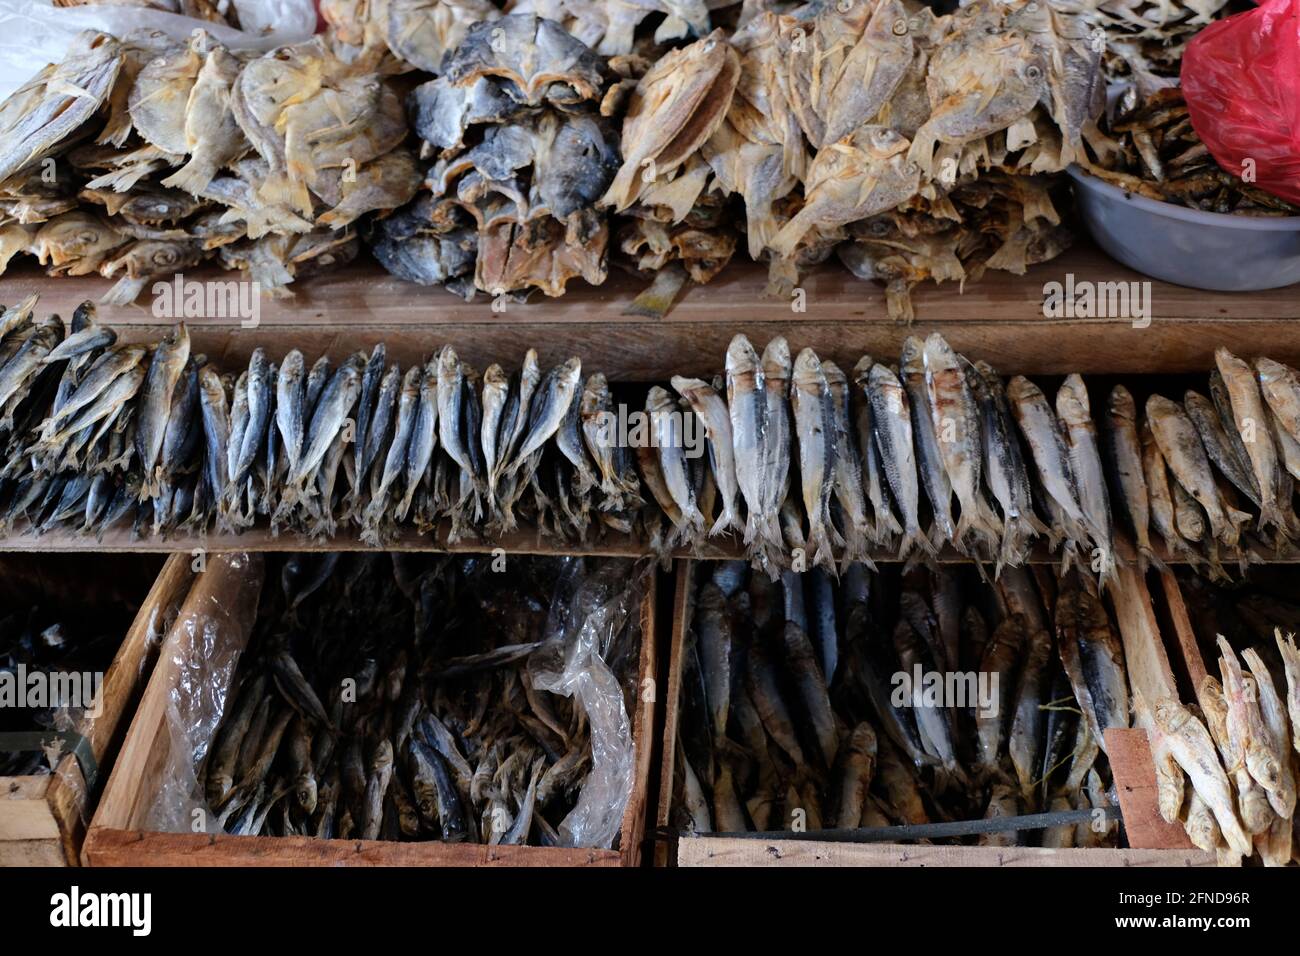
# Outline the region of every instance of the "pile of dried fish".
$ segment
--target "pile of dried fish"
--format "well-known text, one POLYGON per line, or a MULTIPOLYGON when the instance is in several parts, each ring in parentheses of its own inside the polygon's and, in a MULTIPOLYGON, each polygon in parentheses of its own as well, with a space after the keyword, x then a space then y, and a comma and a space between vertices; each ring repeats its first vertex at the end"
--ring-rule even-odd
POLYGON ((244 272, 267 292, 280 294, 297 276, 353 258, 360 248, 353 222, 368 212, 395 208, 410 200, 420 181, 414 157, 403 145, 408 129, 399 96, 378 76, 342 62, 320 38, 260 56, 227 50, 198 30, 188 44, 177 44, 162 34, 135 33, 120 41, 94 32, 80 35, 62 63, 48 67, 0 105, 0 210, 0 270, 18 253, 34 254, 51 275, 101 274, 119 280, 103 301, 128 304, 153 281, 211 260, 244 272))
POLYGON ((1141 101, 1131 90, 1120 102, 1119 112, 1107 125, 1117 142, 1100 156, 1097 163, 1088 165, 1089 172, 1131 193, 1208 212, 1255 216, 1300 216, 1300 208, 1245 181, 1221 168, 1194 130, 1180 89, 1161 90, 1141 101))
POLYGON ((513 559, 509 579, 488 567, 492 560, 324 553, 292 556, 268 569, 254 632, 198 776, 214 818, 226 832, 247 835, 561 846, 610 844, 629 793, 605 788, 600 762, 616 749, 633 747, 628 730, 640 673, 639 585, 629 562, 606 561, 588 574, 577 559, 513 559), (600 619, 602 644, 587 665, 619 688, 611 701, 568 696, 554 683, 556 658, 588 615, 600 619), (593 780, 612 811, 614 831, 602 836, 575 804, 593 780), (611 732, 610 716, 587 712, 594 702, 623 713, 622 740, 603 740, 601 755, 593 755, 592 737, 611 732))
POLYGON ((48 68, 0 107, 0 129, 10 145, 0 155, 0 200, 11 219, 0 235, 0 260, 26 250, 57 272, 122 276, 111 300, 129 302, 150 281, 215 257, 275 292, 303 273, 356 254, 355 219, 401 207, 399 215, 378 219, 371 241, 378 259, 397 276, 463 293, 562 295, 570 278, 603 283, 609 258, 655 281, 633 307, 639 314, 662 315, 686 281, 708 282, 732 260, 741 226, 751 258, 770 262, 770 293, 788 296, 806 269, 830 258, 839 245, 855 274, 887 282, 891 314, 909 317, 908 289, 923 279, 975 279, 988 268, 1018 270, 1059 253, 1069 240, 1043 178, 1081 157, 1102 105, 1101 57, 1079 15, 1029 0, 979 0, 951 15, 890 0, 798 5, 666 0, 598 5, 560 0, 530 0, 498 6, 485 0, 393 0, 371 4, 339 0, 323 5, 330 34, 259 57, 227 51, 199 32, 184 48, 157 36, 83 36, 62 64, 48 68), (422 182, 398 96, 384 76, 413 68, 435 76, 412 92, 407 106, 430 166, 422 182))
MULTIPOLYGON (((878 577, 858 563, 850 566, 839 585, 821 571, 784 575, 778 585, 734 562, 696 568, 704 577, 697 588, 684 653, 676 765, 676 827, 691 832, 724 832, 847 829, 1012 816, 1039 811, 1092 809, 1115 804, 1103 751, 1105 729, 1129 725, 1128 687, 1122 647, 1099 598, 1078 578, 1035 583, 1023 570, 1008 571, 996 592, 955 568, 878 577)), ((1044 846, 1115 845, 1117 826, 1094 827, 1092 819, 1041 831, 1044 846)), ((983 845, 1018 845, 1033 831, 1008 831, 980 836, 983 845)))
POLYGON ((539 289, 549 296, 562 296, 571 277, 599 285, 605 279, 609 224, 593 207, 613 176, 618 160, 613 129, 601 115, 600 104, 607 81, 605 62, 553 21, 520 14, 475 24, 443 59, 436 78, 414 89, 409 104, 416 132, 424 141, 424 154, 435 158, 423 183, 427 189, 411 205, 377 224, 373 253, 389 271, 412 282, 443 285, 469 298, 476 289, 497 296, 539 289))
POLYGON ((1191 841, 1204 850, 1217 851, 1221 864, 1237 865, 1257 852, 1265 866, 1283 866, 1300 857, 1300 844, 1295 831, 1296 784, 1300 770, 1300 740, 1294 729, 1300 726, 1300 654, 1291 635, 1300 620, 1300 609, 1276 595, 1295 593, 1290 569, 1261 575, 1265 583, 1226 590, 1187 573, 1179 576, 1209 671, 1193 689, 1196 703, 1187 706, 1172 697, 1157 702, 1148 729, 1156 762, 1161 814, 1170 822, 1182 822, 1191 841))
POLYGON ((367 542, 378 545, 406 525, 429 531, 443 518, 451 520, 451 539, 513 530, 522 519, 545 533, 574 541, 607 528, 631 534, 642 505, 635 465, 608 432, 614 405, 604 375, 583 375, 577 357, 543 373, 532 350, 513 376, 494 364, 480 376, 448 347, 405 370, 388 361, 383 343, 336 366, 325 355, 310 365, 297 349, 275 362, 259 347, 237 379, 192 352, 184 324, 157 346, 117 345, 115 332, 99 325, 89 302, 78 309, 67 331, 57 316, 33 321, 31 302, 0 315, 0 436, 6 456, 0 482, 4 531, 26 526, 38 533, 61 526, 101 536, 108 528, 133 522, 137 533, 201 532, 210 527, 237 532, 264 517, 274 532, 286 527, 314 536, 335 534, 339 522, 352 522, 367 542))

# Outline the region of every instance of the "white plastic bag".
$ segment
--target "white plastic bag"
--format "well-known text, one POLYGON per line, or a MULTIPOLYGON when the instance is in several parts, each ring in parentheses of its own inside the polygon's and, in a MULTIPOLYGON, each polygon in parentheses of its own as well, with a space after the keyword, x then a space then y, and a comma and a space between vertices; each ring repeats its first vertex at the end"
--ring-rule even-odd
POLYGON ((227 48, 268 50, 311 37, 316 28, 316 12, 313 0, 232 0, 243 29, 238 30, 219 24, 145 7, 115 5, 87 5, 55 8, 49 0, 0 0, 0 99, 6 98, 47 64, 61 61, 74 35, 88 29, 122 37, 135 30, 161 31, 183 42, 200 27, 227 48))

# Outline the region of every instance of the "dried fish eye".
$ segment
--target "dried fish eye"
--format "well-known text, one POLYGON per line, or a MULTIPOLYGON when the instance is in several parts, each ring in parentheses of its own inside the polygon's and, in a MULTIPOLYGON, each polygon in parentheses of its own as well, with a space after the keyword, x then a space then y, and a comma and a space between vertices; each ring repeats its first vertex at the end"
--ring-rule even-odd
POLYGON ((893 35, 900 36, 906 35, 909 29, 907 20, 903 18, 898 18, 894 23, 892 29, 893 35))
POLYGON ((840 13, 847 13, 851 11, 853 6, 854 0, 838 0, 837 8, 840 13))
POLYGON ((1001 28, 997 26, 993 25, 988 25, 985 29, 986 34, 991 35, 997 35, 1001 33, 1001 28))
POLYGON ((1030 64, 1025 70, 1025 74, 1026 78, 1032 81, 1037 80, 1041 77, 1042 71, 1038 66, 1030 64))
POLYGON ((878 220, 871 223, 869 227, 870 234, 879 237, 883 237, 888 234, 890 230, 889 225, 885 220, 878 220))
POLYGON ((905 171, 910 175, 918 173, 920 171, 920 167, 918 163, 914 161, 909 161, 905 167, 905 171))

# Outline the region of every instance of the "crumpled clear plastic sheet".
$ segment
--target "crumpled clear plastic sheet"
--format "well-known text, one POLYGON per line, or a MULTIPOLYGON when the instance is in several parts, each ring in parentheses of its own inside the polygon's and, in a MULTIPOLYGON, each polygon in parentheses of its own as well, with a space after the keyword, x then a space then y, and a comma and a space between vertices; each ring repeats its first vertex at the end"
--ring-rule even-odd
POLYGON ((156 667, 172 674, 166 707, 167 753, 158 771, 158 786, 142 825, 147 829, 168 832, 221 832, 197 778, 197 770, 207 753, 228 701, 236 668, 252 632, 264 578, 264 560, 260 554, 239 553, 208 556, 206 570, 197 575, 176 622, 164 640, 156 667))
POLYGON ((120 37, 138 29, 159 31, 184 42, 196 28, 203 28, 217 41, 231 49, 269 50, 310 37, 315 31, 317 19, 313 0, 232 0, 242 28, 237 30, 220 24, 146 7, 105 3, 56 8, 49 0, 0 0, 0 99, 5 98, 45 66, 62 60, 73 37, 83 30, 95 30, 120 37))
POLYGON ((576 699, 588 716, 592 753, 592 768, 581 789, 577 803, 557 829, 565 847, 609 848, 618 834, 634 782, 635 758, 632 724, 621 685, 606 662, 613 645, 640 606, 648 573, 653 573, 653 566, 643 562, 636 565, 630 576, 625 562, 596 561, 589 568, 582 558, 572 558, 564 569, 552 600, 545 636, 559 641, 553 654, 539 651, 528 660, 529 675, 535 688, 576 699))

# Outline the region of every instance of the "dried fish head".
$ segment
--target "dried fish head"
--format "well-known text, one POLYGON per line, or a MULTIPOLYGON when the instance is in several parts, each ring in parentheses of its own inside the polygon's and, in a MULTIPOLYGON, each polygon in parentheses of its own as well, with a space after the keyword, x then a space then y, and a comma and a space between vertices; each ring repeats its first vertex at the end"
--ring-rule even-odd
POLYGON ((41 263, 71 275, 87 274, 96 270, 103 259, 110 251, 123 243, 124 237, 103 219, 89 211, 77 210, 56 217, 42 226, 33 236, 31 249, 41 263))
POLYGON ((546 101, 567 104, 579 100, 598 100, 603 92, 604 78, 600 59, 584 44, 553 21, 523 14, 478 23, 470 28, 463 41, 444 61, 442 72, 454 86, 467 86, 484 76, 500 80, 505 93, 520 103, 536 106, 546 101))

